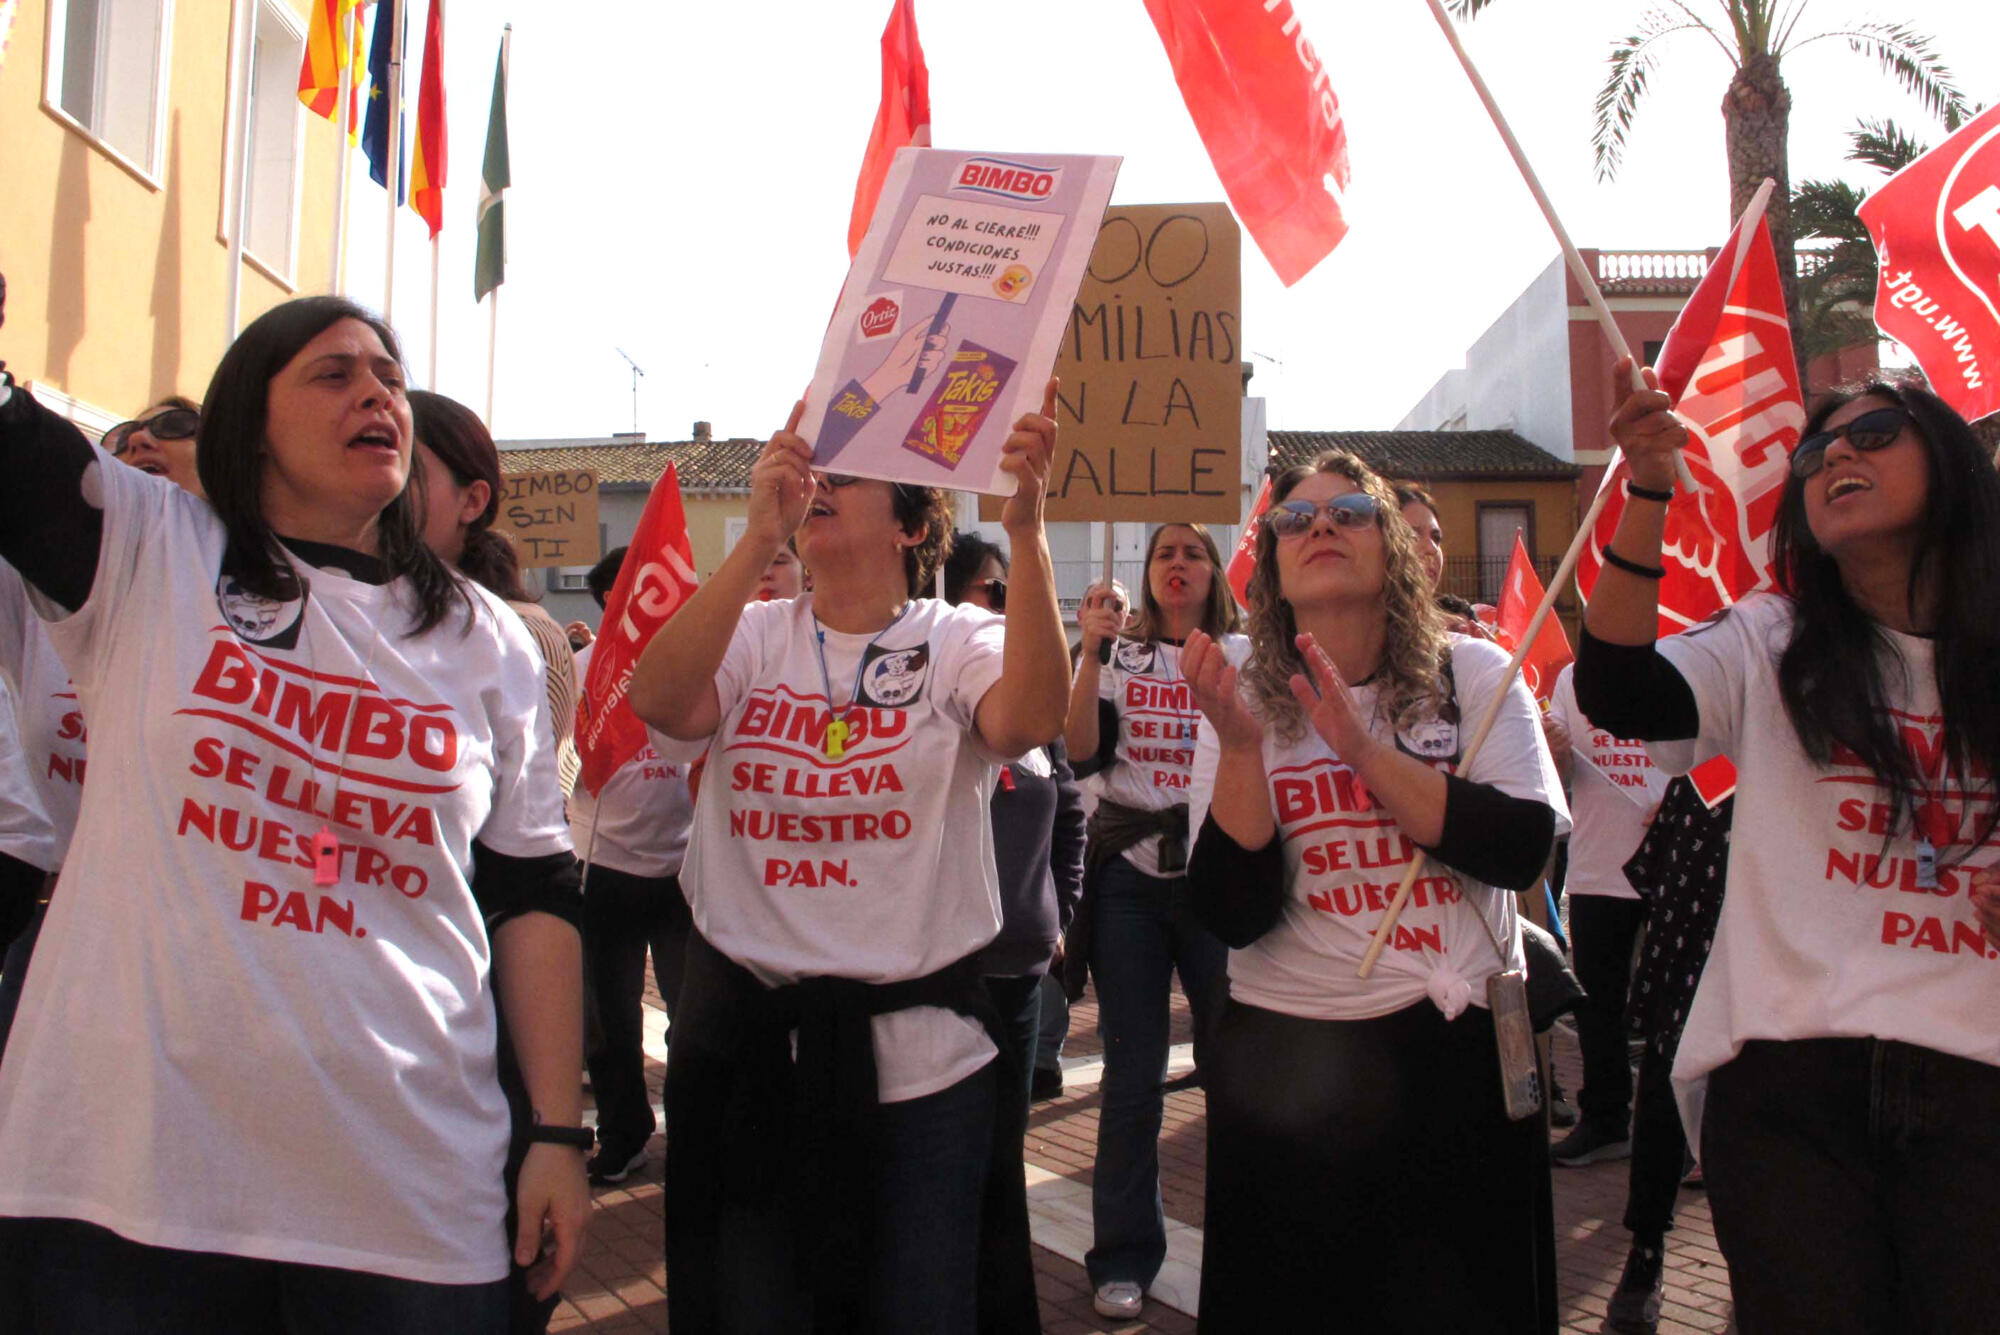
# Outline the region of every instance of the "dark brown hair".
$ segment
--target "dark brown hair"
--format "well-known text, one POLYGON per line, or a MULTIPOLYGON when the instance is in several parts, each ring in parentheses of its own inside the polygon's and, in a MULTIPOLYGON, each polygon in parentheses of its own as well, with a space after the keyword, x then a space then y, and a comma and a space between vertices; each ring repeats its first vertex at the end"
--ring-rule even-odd
MULTIPOLYGON (((426 391, 412 391, 409 396, 417 443, 432 452, 462 488, 481 480, 489 487, 486 507, 467 526, 457 568, 466 576, 509 602, 538 601, 522 584, 518 555, 510 538, 492 529, 500 501, 502 482, 497 448, 483 423, 468 407, 447 397, 426 391)), ((412 487, 423 488, 424 472, 412 462, 412 487)))
POLYGON ((1139 617, 1125 636, 1138 640, 1160 639, 1165 623, 1165 617, 1153 594, 1150 581, 1150 563, 1166 532, 1176 528, 1188 529, 1198 537, 1211 570, 1211 581, 1198 628, 1212 638, 1237 631, 1239 623, 1238 609, 1228 583, 1218 546, 1205 524, 1174 522, 1157 526, 1149 536, 1141 569, 1139 617))
POLYGON ((955 517, 949 493, 940 488, 892 483, 892 504, 894 519, 905 534, 921 535, 921 541, 903 551, 909 597, 926 597, 932 592, 938 570, 942 568, 951 551, 955 517))

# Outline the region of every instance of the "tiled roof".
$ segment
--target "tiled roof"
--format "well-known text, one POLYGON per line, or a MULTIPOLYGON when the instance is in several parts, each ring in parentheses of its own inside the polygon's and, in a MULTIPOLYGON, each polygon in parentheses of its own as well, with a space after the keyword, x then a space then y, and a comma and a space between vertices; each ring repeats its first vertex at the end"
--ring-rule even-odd
POLYGON ((650 488, 672 461, 684 491, 748 491, 750 468, 762 447, 762 441, 742 438, 705 441, 642 442, 591 440, 503 443, 501 461, 507 473, 584 467, 596 470, 601 488, 650 488))
POLYGON ((1273 472, 1306 462, 1327 449, 1345 449, 1356 454, 1385 477, 1421 480, 1466 480, 1487 479, 1568 480, 1580 476, 1581 469, 1554 456, 1510 430, 1433 431, 1297 431, 1273 429, 1268 434, 1273 472))

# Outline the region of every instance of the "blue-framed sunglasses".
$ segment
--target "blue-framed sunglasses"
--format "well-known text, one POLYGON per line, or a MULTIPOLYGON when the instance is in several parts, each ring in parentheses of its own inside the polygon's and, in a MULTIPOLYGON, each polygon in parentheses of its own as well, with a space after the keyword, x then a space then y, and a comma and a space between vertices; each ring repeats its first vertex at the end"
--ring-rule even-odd
POLYGON ((1319 514, 1324 513, 1335 528, 1354 529, 1369 527, 1376 522, 1379 506, 1373 497, 1363 492, 1349 492, 1317 504, 1302 499, 1285 501, 1275 506, 1266 514, 1264 522, 1278 538, 1295 537, 1308 532, 1319 514))
POLYGON ((1840 426, 1818 432, 1802 440, 1791 455, 1790 466, 1792 475, 1799 480, 1809 479, 1823 469, 1826 451, 1837 440, 1844 437, 1857 452, 1871 452, 1879 450, 1894 442, 1911 421, 1909 414, 1901 407, 1883 407, 1859 415, 1840 426))

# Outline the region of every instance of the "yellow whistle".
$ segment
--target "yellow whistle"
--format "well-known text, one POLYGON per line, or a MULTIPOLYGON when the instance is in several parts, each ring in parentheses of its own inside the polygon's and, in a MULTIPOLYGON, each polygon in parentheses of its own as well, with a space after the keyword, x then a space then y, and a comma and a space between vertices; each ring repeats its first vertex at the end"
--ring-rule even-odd
POLYGON ((837 759, 843 756, 845 743, 850 734, 851 729, 844 720, 835 719, 829 722, 827 727, 824 751, 829 758, 837 759))

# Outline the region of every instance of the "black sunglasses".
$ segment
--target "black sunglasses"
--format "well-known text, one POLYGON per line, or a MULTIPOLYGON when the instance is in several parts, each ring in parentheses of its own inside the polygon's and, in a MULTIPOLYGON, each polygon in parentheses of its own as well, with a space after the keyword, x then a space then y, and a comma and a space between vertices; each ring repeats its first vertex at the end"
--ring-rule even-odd
POLYGON ((1809 479, 1823 469, 1826 451, 1837 440, 1844 437, 1857 452, 1871 452, 1879 450, 1894 442, 1911 422, 1909 414, 1901 407, 1883 407, 1859 415, 1840 426, 1818 432, 1802 440, 1792 454, 1790 464, 1792 475, 1799 480, 1809 479))
MULTIPOLYGON (((820 475, 823 479, 823 485, 830 489, 842 489, 868 479, 852 474, 825 472, 820 475)), ((911 490, 910 485, 899 482, 888 483, 899 494, 909 494, 911 490)))
POLYGON ((200 422, 199 413, 181 408, 169 408, 148 419, 135 419, 120 424, 106 433, 103 439, 103 447, 116 458, 122 456, 129 446, 129 438, 134 432, 142 429, 157 440, 184 440, 193 438, 198 433, 200 422))
POLYGON ((983 592, 991 611, 1002 612, 1006 611, 1007 589, 1007 580, 999 578, 992 578, 975 582, 973 588, 983 592))

